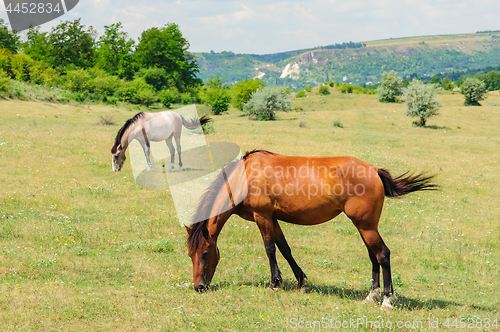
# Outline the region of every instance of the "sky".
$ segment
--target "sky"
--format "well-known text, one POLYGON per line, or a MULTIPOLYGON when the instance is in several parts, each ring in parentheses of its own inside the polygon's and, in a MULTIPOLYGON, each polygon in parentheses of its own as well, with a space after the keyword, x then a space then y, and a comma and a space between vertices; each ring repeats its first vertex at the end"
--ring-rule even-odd
MULTIPOLYGON (((190 44, 190 52, 231 51, 237 53, 267 54, 353 41, 358 42, 382 39, 428 35, 463 33, 473 33, 477 31, 500 29, 500 0, 334 0, 286 1, 260 0, 251 1, 215 0, 150 1, 124 0, 80 0, 79 4, 72 10, 56 20, 42 25, 42 31, 48 31, 62 20, 73 20, 80 17, 83 24, 92 25, 101 35, 105 25, 122 22, 125 31, 137 41, 143 31, 155 26, 160 27, 168 23, 176 23, 190 44)), ((9 21, 2 2, 0 8, 0 18, 9 21)))

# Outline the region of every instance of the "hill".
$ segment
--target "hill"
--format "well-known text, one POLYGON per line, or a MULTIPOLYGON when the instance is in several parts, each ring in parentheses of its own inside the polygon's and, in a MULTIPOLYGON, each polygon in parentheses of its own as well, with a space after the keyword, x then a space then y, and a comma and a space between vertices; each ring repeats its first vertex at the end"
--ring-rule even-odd
POLYGON ((408 76, 414 74, 418 76, 433 76, 437 74, 500 65, 500 31, 495 31, 462 34, 426 36, 381 40, 364 42, 362 47, 352 47, 338 48, 333 45, 265 55, 249 54, 237 54, 227 51, 219 53, 194 53, 201 69, 199 77, 204 80, 217 75, 225 78, 229 83, 247 78, 258 77, 272 84, 287 85, 298 88, 308 84, 316 85, 329 80, 342 81, 345 77, 346 81, 358 84, 379 81, 384 71, 395 70, 402 76, 408 76))

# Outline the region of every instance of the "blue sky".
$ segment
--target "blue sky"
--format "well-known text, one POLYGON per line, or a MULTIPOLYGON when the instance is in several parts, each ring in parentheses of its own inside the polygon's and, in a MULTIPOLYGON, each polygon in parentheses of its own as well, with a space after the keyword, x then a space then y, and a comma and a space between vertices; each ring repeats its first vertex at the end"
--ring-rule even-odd
MULTIPOLYGON (((184 36, 190 43, 192 52, 211 51, 232 51, 238 53, 250 53, 265 54, 351 41, 357 42, 380 39, 426 35, 475 32, 479 30, 500 30, 500 0, 494 0, 332 0, 286 1, 260 0, 253 1, 213 0, 151 1, 113 0, 80 0, 79 4, 71 11, 56 21, 43 24, 42 29, 47 31, 61 19, 70 20, 81 17, 84 24, 93 25, 100 34, 103 30, 103 26, 121 21, 126 31, 136 40, 143 30, 168 23, 178 23, 184 36)), ((0 17, 7 20, 7 15, 2 2, 0 6, 0 17)))

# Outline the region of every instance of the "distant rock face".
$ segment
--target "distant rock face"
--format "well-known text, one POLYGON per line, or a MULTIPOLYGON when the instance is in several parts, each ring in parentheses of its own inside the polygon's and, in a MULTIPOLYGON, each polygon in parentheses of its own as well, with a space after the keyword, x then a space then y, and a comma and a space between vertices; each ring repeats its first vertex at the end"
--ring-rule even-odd
POLYGON ((289 64, 287 64, 280 76, 280 78, 284 78, 289 77, 293 79, 297 79, 298 78, 300 73, 300 69, 299 64, 296 63, 292 65, 290 62, 289 64))

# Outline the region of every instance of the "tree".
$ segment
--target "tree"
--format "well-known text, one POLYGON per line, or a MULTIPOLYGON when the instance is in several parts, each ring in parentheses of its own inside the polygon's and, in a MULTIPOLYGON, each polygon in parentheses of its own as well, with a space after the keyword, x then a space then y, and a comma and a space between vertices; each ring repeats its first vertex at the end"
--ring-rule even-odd
POLYGON ((461 92, 465 97, 464 105, 469 106, 480 106, 479 101, 484 100, 486 97, 487 92, 485 83, 476 78, 467 78, 463 83, 460 88, 461 88, 461 92))
POLYGON ((384 72, 382 75, 382 79, 380 84, 378 88, 377 87, 378 98, 380 102, 385 102, 394 103, 398 101, 398 96, 401 96, 402 92, 401 84, 401 80, 393 70, 389 72, 384 72))
POLYGON ((0 49, 3 48, 8 50, 12 53, 17 53, 19 45, 20 45, 20 36, 18 32, 8 30, 8 25, 7 25, 4 20, 0 18, 0 49))
POLYGON ((160 28, 154 27, 143 32, 141 36, 135 52, 134 57, 139 66, 145 68, 163 68, 172 78, 180 91, 184 91, 184 86, 195 86, 202 82, 195 76, 200 70, 193 54, 188 52, 189 44, 183 36, 177 25, 172 23, 160 28))
POLYGON ((490 72, 481 78, 480 79, 484 81, 486 85, 487 90, 489 91, 500 90, 500 72, 492 71, 490 71, 490 72))
POLYGON ((229 87, 225 84, 225 80, 216 76, 215 80, 210 77, 205 85, 205 89, 202 94, 203 101, 211 107, 212 111, 215 115, 218 115, 228 111, 229 105, 231 101, 231 96, 229 93, 229 87))
POLYGON ((447 77, 443 79, 441 83, 441 87, 446 90, 453 90, 454 86, 451 80, 447 77))
POLYGON ((48 37, 48 32, 40 32, 40 26, 29 29, 27 33, 27 40, 22 44, 23 50, 26 54, 28 54, 31 58, 35 60, 48 62, 48 52, 49 48, 48 37))
POLYGON ((439 76, 434 76, 430 81, 431 84, 436 84, 440 85, 442 80, 441 81, 441 77, 439 76))
POLYGON ((235 84, 231 87, 232 101, 233 106, 239 110, 243 110, 243 105, 248 102, 252 93, 265 86, 264 80, 256 79, 245 79, 235 84))
POLYGON ((92 26, 86 27, 80 23, 80 19, 75 19, 73 22, 69 21, 64 21, 52 29, 48 37, 48 56, 50 64, 55 67, 64 68, 78 67, 83 68, 89 68, 94 65, 95 57, 95 37, 96 33, 92 26))
POLYGON ((252 94, 250 100, 244 106, 244 111, 248 114, 252 114, 256 115, 258 120, 275 120, 275 111, 290 111, 291 101, 290 96, 283 87, 273 86, 261 88, 252 94))
POLYGON ((321 95, 329 95, 330 93, 328 85, 321 85, 319 88, 318 93, 321 95))
POLYGON ((128 33, 122 31, 123 27, 121 22, 119 22, 108 26, 104 26, 105 30, 103 35, 99 37, 97 52, 97 66, 103 69, 112 75, 118 75, 123 78, 131 79, 134 71, 132 57, 133 48, 135 43, 133 39, 128 38, 128 33))
POLYGON ((433 84, 425 84, 419 80, 415 79, 408 85, 408 87, 403 89, 405 102, 408 108, 405 113, 408 117, 419 117, 419 121, 415 123, 419 126, 425 126, 427 119, 438 114, 437 110, 440 105, 439 101, 435 94, 435 89, 433 84))

